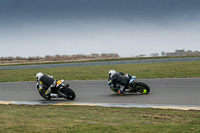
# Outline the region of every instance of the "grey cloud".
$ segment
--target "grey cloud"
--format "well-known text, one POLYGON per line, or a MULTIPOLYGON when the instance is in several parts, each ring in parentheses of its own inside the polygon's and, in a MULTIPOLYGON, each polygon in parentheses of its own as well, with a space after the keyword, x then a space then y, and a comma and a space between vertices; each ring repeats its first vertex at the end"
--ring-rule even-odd
POLYGON ((126 55, 127 52, 130 55, 150 53, 165 50, 169 51, 178 48, 192 48, 194 49, 199 47, 200 40, 198 38, 200 26, 200 0, 0 0, 0 45, 4 45, 5 50, 0 51, 1 55, 8 55, 10 54, 24 56, 22 55, 31 56, 38 55, 39 53, 48 54, 65 54, 64 51, 68 54, 77 54, 73 52, 87 54, 94 52, 117 52, 121 55, 126 55), (22 51, 15 49, 9 53, 6 50, 11 50, 8 48, 14 46, 21 49, 26 48, 26 51, 22 51), (59 44, 61 47, 54 50, 55 44, 59 44), (39 47, 45 51, 40 51, 36 48, 39 47), (133 52, 132 48, 137 50, 133 52), (78 46, 80 49, 76 50, 78 46))
POLYGON ((174 19, 179 16, 186 16, 194 19, 195 16, 199 14, 200 10, 200 0, 5 0, 0 0, 0 16, 9 17, 17 17, 21 18, 23 17, 28 19, 36 17, 44 17, 44 19, 74 19, 78 18, 79 19, 92 19, 96 18, 107 19, 119 19, 136 20, 134 19, 145 20, 174 19))

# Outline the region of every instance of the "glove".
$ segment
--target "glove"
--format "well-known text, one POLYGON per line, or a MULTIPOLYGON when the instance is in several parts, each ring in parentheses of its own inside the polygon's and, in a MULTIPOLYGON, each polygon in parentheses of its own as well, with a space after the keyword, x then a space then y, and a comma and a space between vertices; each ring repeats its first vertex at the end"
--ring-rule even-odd
POLYGON ((111 81, 108 81, 108 86, 111 86, 111 81))
POLYGON ((39 88, 39 91, 42 91, 43 88, 41 88, 43 87, 39 88))

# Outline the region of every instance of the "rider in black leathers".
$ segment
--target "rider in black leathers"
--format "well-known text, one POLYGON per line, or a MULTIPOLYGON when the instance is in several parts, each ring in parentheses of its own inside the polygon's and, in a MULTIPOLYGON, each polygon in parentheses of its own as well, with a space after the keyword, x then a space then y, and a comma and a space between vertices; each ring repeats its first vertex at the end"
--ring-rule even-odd
POLYGON ((111 88, 112 86, 115 90, 116 89, 118 88, 117 84, 119 84, 123 86, 123 87, 120 88, 118 92, 118 93, 122 95, 124 94, 124 91, 127 87, 128 89, 129 81, 131 77, 129 74, 126 74, 125 77, 123 72, 117 72, 114 70, 110 70, 109 73, 108 82, 108 86, 109 84, 111 88))
POLYGON ((53 76, 47 75, 42 75, 44 74, 40 72, 36 74, 37 82, 39 82, 39 90, 40 92, 43 88, 43 86, 47 86, 45 87, 48 88, 45 93, 47 97, 49 97, 51 92, 52 92, 53 89, 56 85, 57 80, 54 79, 53 76))

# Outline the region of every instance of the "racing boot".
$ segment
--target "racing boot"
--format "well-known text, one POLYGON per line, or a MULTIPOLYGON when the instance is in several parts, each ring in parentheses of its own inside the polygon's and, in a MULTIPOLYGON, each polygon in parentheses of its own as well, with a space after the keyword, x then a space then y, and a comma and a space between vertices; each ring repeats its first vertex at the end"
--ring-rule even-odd
POLYGON ((121 87, 118 92, 119 93, 117 94, 124 95, 124 87, 121 87))
POLYGON ((49 87, 45 93, 46 95, 50 95, 51 91, 52 91, 50 87, 49 87))
POLYGON ((46 91, 45 94, 49 96, 50 96, 50 92, 51 93, 53 88, 56 86, 57 80, 55 80, 46 91))

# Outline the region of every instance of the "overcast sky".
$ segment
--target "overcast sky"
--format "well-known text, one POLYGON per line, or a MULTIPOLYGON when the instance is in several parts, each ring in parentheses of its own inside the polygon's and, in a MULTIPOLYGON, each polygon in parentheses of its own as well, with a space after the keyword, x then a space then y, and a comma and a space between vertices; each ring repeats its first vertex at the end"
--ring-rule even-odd
POLYGON ((13 57, 19 56, 23 57, 36 56, 54 55, 58 54, 63 55, 100 53, 118 53, 120 56, 127 57, 143 54, 149 55, 150 53, 173 52, 177 49, 194 50, 200 51, 200 0, 0 0, 0 57, 14 56, 13 57))

